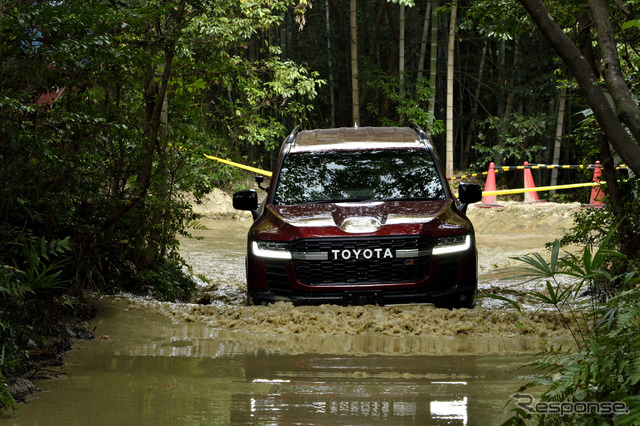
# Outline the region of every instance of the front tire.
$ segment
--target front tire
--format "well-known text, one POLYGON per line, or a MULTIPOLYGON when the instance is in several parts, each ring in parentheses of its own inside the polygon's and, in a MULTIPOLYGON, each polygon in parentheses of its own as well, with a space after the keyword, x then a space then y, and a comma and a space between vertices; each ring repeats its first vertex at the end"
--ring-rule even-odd
POLYGON ((254 293, 249 290, 247 290, 247 304, 250 306, 262 306, 267 304, 266 301, 256 297, 254 293))
POLYGON ((473 291, 462 293, 452 297, 444 298, 440 300, 435 303, 436 307, 440 308, 453 309, 462 309, 460 308, 473 309, 476 304, 476 299, 477 291, 475 288, 473 291))

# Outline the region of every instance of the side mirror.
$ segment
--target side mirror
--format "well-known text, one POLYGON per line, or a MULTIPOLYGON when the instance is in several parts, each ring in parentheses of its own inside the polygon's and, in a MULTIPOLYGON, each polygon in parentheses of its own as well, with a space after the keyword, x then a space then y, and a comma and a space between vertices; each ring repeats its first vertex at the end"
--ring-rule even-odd
POLYGON ((258 195, 256 191, 252 189, 250 190, 245 190, 237 192, 233 194, 233 208, 240 210, 247 210, 252 211, 258 209, 258 195))
POLYGON ((459 194, 458 198, 461 204, 459 208, 464 214, 469 204, 478 202, 482 200, 482 190, 480 186, 476 184, 468 183, 460 183, 459 188, 459 194))
POLYGON ((256 175, 255 177, 255 181, 260 189, 268 193, 269 187, 263 187, 262 184, 264 181, 264 176, 260 175, 256 175))

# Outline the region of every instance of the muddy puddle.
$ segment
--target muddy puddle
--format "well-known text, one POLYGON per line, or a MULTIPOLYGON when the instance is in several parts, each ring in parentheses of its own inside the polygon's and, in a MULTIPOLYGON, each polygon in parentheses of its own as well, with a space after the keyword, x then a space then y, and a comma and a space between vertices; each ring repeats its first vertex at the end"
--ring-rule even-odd
MULTIPOLYGON (((16 416, 0 418, 0 425, 169 424, 452 424, 457 425, 496 424, 506 420, 513 405, 504 406, 522 383, 513 378, 528 371, 518 368, 548 343, 568 343, 565 329, 553 312, 531 308, 521 312, 491 299, 482 299, 474 310, 449 311, 428 305, 294 307, 287 303, 255 307, 245 305, 244 286, 244 252, 249 222, 216 221, 207 223, 209 230, 194 230, 193 234, 204 239, 183 241, 183 254, 201 279, 200 290, 210 296, 211 305, 159 303, 151 300, 121 296, 96 299, 100 314, 94 321, 96 340, 81 342, 68 356, 59 379, 38 381, 41 390, 16 416)), ((496 270, 516 265, 509 257, 540 250, 552 237, 536 234, 478 232, 481 290, 517 297, 521 289, 516 282, 498 280, 496 270)))
POLYGON ((496 424, 509 417, 504 406, 518 386, 514 376, 527 372, 518 368, 540 345, 536 340, 523 337, 500 339, 465 336, 447 337, 396 337, 371 334, 348 336, 309 336, 261 335, 212 327, 198 323, 173 320, 145 309, 133 308, 126 299, 109 297, 99 300, 100 314, 96 320, 96 340, 81 343, 67 356, 64 374, 57 379, 39 381, 40 391, 16 416, 0 419, 0 425, 108 425, 121 424, 158 425, 279 424, 451 424, 455 425, 496 424))

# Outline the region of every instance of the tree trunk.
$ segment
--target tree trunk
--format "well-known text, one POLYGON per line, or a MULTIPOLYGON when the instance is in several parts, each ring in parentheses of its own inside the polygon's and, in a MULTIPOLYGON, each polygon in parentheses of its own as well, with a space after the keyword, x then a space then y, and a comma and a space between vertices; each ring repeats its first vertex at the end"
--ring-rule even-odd
POLYGON ((471 100, 472 101, 469 130, 467 136, 463 154, 463 160, 461 166, 462 170, 466 170, 469 164, 470 158, 470 151, 473 140, 475 136, 475 131, 480 92, 483 85, 482 80, 483 71, 486 60, 488 44, 486 39, 485 39, 481 53, 481 57, 478 72, 477 83, 473 99, 471 100))
POLYGON ((358 56, 357 35, 357 9, 356 0, 350 0, 350 17, 351 39, 351 72, 352 94, 352 117, 354 125, 360 126, 360 116, 358 78, 358 61, 357 54, 358 56))
POLYGON ((384 18, 387 7, 388 6, 386 1, 381 1, 378 11, 375 24, 373 34, 369 43, 368 62, 370 64, 374 63, 375 55, 377 51, 379 38, 380 29, 384 18))
MULTIPOLYGON (((162 104, 162 110, 160 118, 160 128, 158 140, 156 146, 157 157, 155 175, 157 184, 154 188, 154 196, 163 203, 169 199, 168 170, 167 160, 166 156, 168 139, 168 102, 166 94, 162 104)), ((142 259, 140 259, 140 266, 144 269, 149 268, 154 262, 161 249, 164 245, 163 238, 162 224, 166 215, 165 209, 161 206, 157 206, 150 220, 152 226, 146 242, 146 250, 144 250, 142 259)))
MULTIPOLYGON (((500 147, 505 144, 504 136, 509 130, 509 119, 514 107, 514 98, 513 89, 510 87, 516 79, 516 73, 518 72, 520 53, 520 47, 516 38, 514 52, 513 65, 511 68, 512 72, 509 77, 505 77, 506 81, 504 85, 509 90, 506 99, 503 111, 503 115, 500 117, 499 142, 500 147)), ((494 160, 496 166, 502 166, 505 158, 501 157, 494 160)), ((524 159, 525 161, 529 161, 531 159, 524 159)))
MULTIPOLYGON (((563 87, 560 93, 559 99, 555 140, 553 155, 552 164, 557 165, 559 164, 561 146, 564 123, 565 107, 567 90, 563 87)), ((558 169, 554 168, 551 173, 550 187, 557 185, 558 169)), ((555 193, 555 190, 550 192, 555 193)))
POLYGON ((608 13, 606 0, 589 0, 589 7, 593 15, 593 20, 596 31, 597 38, 602 57, 602 73, 606 86, 614 100, 616 111, 623 123, 627 125, 636 140, 640 142, 640 110, 636 104, 623 75, 619 58, 612 25, 608 13))
POLYGON ((335 127, 335 109, 334 84, 332 63, 331 44, 330 16, 329 0, 325 0, 326 12, 327 45, 328 53, 329 82, 330 100, 330 115, 331 127, 335 127))
MULTIPOLYGON (((370 38, 369 43, 369 48, 367 64, 373 64, 375 61, 375 57, 377 50, 378 46, 379 36, 381 25, 387 9, 387 2, 383 0, 380 4, 377 16, 375 25, 373 30, 373 34, 370 38)), ((365 86, 359 94, 359 105, 365 105, 368 95, 371 91, 365 86)), ((387 114, 381 111, 381 115, 384 116, 387 114)))
POLYGON ((429 108, 428 113, 429 121, 429 125, 427 129, 427 134, 431 135, 431 130, 435 117, 436 89, 437 74, 438 32, 438 23, 436 11, 438 7, 432 7, 431 40, 430 65, 430 86, 432 90, 429 101, 429 108))
MULTIPOLYGON (((399 62, 398 66, 399 80, 399 87, 400 97, 403 98, 405 90, 404 84, 405 64, 405 14, 406 6, 403 4, 400 5, 399 22, 399 62)), ((400 113, 399 120, 402 124, 404 121, 404 115, 400 113)))
POLYGON ((597 77, 592 73, 589 65, 581 53, 552 18, 539 0, 519 0, 536 23, 541 32, 572 72, 585 96, 599 124, 618 154, 636 175, 640 175, 640 146, 629 135, 611 106, 604 91, 600 85, 597 77))
POLYGON ((160 84, 155 91, 153 79, 149 80, 147 86, 150 90, 145 96, 148 108, 147 122, 148 130, 148 139, 144 164, 138 174, 137 185, 131 196, 124 205, 112 212, 97 228, 98 233, 102 232, 118 221, 145 196, 151 183, 154 159, 154 153, 158 144, 162 113, 176 48, 177 40, 181 29, 186 0, 181 0, 180 4, 176 11, 175 20, 175 33, 165 49, 165 59, 160 84))
POLYGON ((426 55, 426 51, 428 40, 428 32, 430 21, 432 4, 433 0, 428 0, 427 2, 424 20, 423 29, 420 46, 420 51, 418 65, 418 71, 417 78, 418 82, 422 79, 424 71, 424 64, 426 55))
POLYGON ((637 238, 626 213, 624 210, 623 198, 618 185, 617 175, 613 158, 606 135, 598 132, 597 139, 602 161, 604 178, 607 183, 607 190, 611 211, 616 220, 620 220, 620 224, 617 230, 620 242, 620 250, 627 258, 632 259, 636 258, 639 243, 637 238))
POLYGON ((454 152, 453 106, 454 96, 454 70, 455 38, 456 22, 457 0, 453 0, 450 17, 448 53, 447 80, 446 130, 446 173, 449 177, 453 176, 454 152))

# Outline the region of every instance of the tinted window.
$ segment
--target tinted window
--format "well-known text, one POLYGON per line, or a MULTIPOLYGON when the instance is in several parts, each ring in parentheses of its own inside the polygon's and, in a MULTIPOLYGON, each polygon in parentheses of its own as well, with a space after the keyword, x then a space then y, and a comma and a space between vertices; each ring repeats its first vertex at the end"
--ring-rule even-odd
POLYGON ((398 150, 335 151, 327 152, 310 152, 292 153, 286 156, 280 173, 274 203, 279 204, 293 204, 313 202, 411 199, 444 199, 444 189, 432 156, 429 151, 421 149, 398 150))

